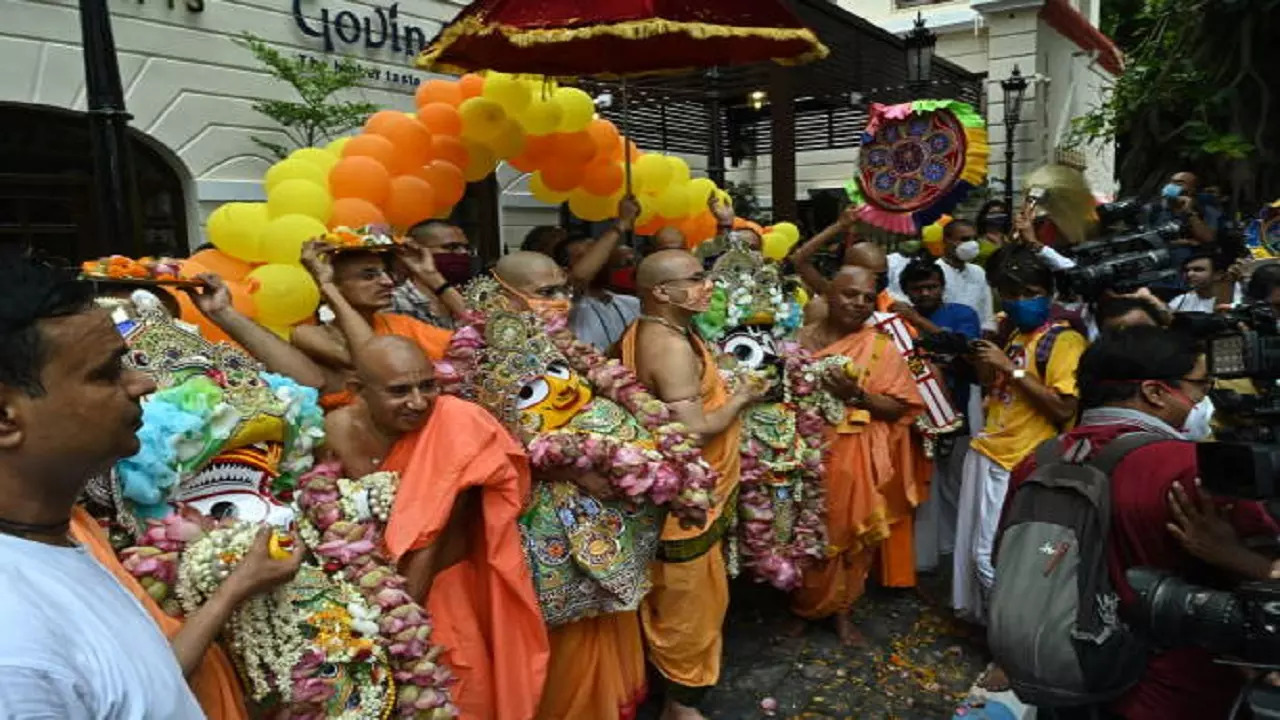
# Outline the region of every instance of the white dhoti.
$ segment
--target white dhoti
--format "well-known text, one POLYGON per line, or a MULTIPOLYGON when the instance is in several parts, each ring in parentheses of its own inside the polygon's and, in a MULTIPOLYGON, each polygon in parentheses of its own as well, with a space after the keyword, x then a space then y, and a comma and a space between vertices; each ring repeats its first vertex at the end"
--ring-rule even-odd
POLYGON ((992 559, 992 551, 1011 472, 980 453, 970 449, 963 462, 962 475, 958 510, 953 570, 952 603, 958 615, 970 621, 986 624, 985 600, 994 584, 995 574, 992 559))

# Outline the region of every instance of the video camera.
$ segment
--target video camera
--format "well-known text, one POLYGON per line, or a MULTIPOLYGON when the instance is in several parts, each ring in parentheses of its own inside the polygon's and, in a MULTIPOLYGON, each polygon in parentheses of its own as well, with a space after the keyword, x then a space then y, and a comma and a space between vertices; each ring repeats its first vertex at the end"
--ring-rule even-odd
POLYGON ((1105 237, 1077 245, 1068 252, 1078 265, 1064 272, 1064 290, 1088 299, 1095 299, 1107 290, 1123 293, 1176 278, 1180 269, 1175 266, 1167 244, 1186 235, 1188 229, 1178 222, 1170 222, 1154 227, 1142 227, 1139 220, 1142 208, 1134 199, 1124 199, 1098 206, 1097 211, 1105 237))
POLYGON ((922 334, 918 340, 919 346, 931 355, 947 358, 952 357, 969 355, 972 351, 971 342, 969 338, 963 334, 956 332, 944 331, 936 333, 922 334))

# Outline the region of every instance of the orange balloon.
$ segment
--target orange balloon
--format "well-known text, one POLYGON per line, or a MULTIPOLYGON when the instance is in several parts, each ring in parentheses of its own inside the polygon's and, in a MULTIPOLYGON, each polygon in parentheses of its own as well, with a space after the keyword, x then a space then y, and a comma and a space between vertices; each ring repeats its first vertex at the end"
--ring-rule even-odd
MULTIPOLYGON (((369 155, 383 162, 393 174, 400 174, 425 162, 429 156, 431 145, 431 134, 423 124, 399 112, 393 111, 381 111, 370 118, 365 127, 365 133, 387 139, 392 145, 392 153, 389 160, 375 155, 369 155)), ((365 143, 357 143, 357 154, 370 154, 363 151, 365 143)), ((344 154, 351 154, 350 148, 351 142, 344 149, 344 154)), ((373 152, 382 152, 381 147, 373 152)))
POLYGON ((672 224, 669 220, 655 214, 650 220, 645 223, 637 225, 634 232, 639 235, 650 236, 655 234, 665 226, 672 224))
POLYGON ((466 184, 463 172, 459 167, 443 160, 435 160, 424 167, 424 176, 433 189, 437 208, 451 207, 461 200, 465 192, 466 184))
POLYGON ((366 200, 355 197, 341 198, 334 201, 328 225, 332 228, 343 226, 354 229, 370 225, 384 225, 388 222, 380 209, 366 200))
POLYGON ((624 178, 624 169, 617 161, 597 158, 587 165, 583 174, 582 187, 588 192, 595 195, 611 195, 623 186, 624 178))
POLYGON ((457 82, 437 79, 432 79, 420 85, 415 94, 416 103, 419 107, 436 102, 442 102, 456 107, 463 100, 462 91, 457 82))
POLYGON ((213 272, 228 281, 243 279, 252 270, 252 266, 248 263, 228 255, 216 249, 208 249, 194 254, 182 262, 182 266, 187 275, 202 272, 213 272))
POLYGON ((388 197, 384 206, 386 218, 392 225, 404 230, 417 223, 430 218, 434 210, 436 199, 435 191, 429 183, 419 177, 411 175, 402 175, 391 179, 388 197))
POLYGON ((586 131, 572 133, 558 133, 550 136, 557 162, 580 166, 590 162, 597 153, 597 147, 595 143, 586 131))
POLYGON ((463 142, 457 137, 445 135, 436 135, 432 137, 430 160, 442 160, 460 168, 468 165, 469 157, 463 142))
POLYGON ((458 84, 461 94, 463 100, 482 95, 484 84, 484 77, 478 74, 473 73, 469 73, 464 75, 459 79, 458 84))
POLYGON ((394 143, 384 136, 379 134, 366 133, 349 138, 351 139, 343 146, 343 154, 344 158, 359 156, 371 158, 389 170, 391 170, 399 165, 401 161, 397 155, 398 151, 394 143))
POLYGON ((335 199, 346 198, 360 198, 376 206, 381 205, 386 199, 389 191, 390 173, 384 165, 371 157, 359 155, 352 155, 344 158, 335 164, 329 175, 330 192, 335 199))
POLYGON ((549 189, 560 192, 567 192, 579 186, 583 180, 584 174, 583 166, 578 164, 570 164, 562 162, 555 162, 544 167, 540 172, 544 185, 549 189))
POLYGON ((555 139, 553 135, 527 135, 522 153, 510 159, 509 163, 524 172, 532 172, 545 166, 551 159, 555 153, 555 139))
POLYGON ((616 127, 612 122, 601 118, 596 118, 589 123, 585 131, 596 144, 599 153, 610 153, 616 148, 620 148, 621 137, 616 127))
POLYGON ((457 136, 462 132, 462 122, 457 109, 453 106, 445 103, 435 102, 419 107, 417 115, 418 121, 433 134, 439 134, 457 136))

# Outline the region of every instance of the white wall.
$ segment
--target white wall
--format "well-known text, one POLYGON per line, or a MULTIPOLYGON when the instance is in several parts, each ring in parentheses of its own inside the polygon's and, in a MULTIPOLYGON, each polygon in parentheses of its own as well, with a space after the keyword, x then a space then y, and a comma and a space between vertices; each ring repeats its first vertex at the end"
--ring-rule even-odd
MULTIPOLYGON (((379 9, 386 18, 391 6, 360 0, 298 0, 306 26, 317 33, 325 13, 332 24, 342 12, 343 32, 351 36, 351 18, 360 21, 358 44, 347 45, 331 33, 335 53, 326 53, 325 38, 306 35, 293 15, 291 0, 118 0, 110 5, 127 108, 133 116, 132 125, 174 152, 192 181, 195 197, 189 197, 192 243, 199 243, 198 223, 219 203, 234 199, 262 199, 258 182, 273 159, 249 139, 253 134, 272 140, 281 139, 272 122, 250 108, 254 98, 296 99, 290 89, 259 71, 251 54, 231 41, 242 31, 250 31, 288 53, 300 53, 331 62, 340 53, 348 53, 378 76, 347 96, 391 108, 413 110, 415 85, 432 76, 411 68, 412 54, 394 51, 388 39, 381 48, 365 48, 364 21, 370 22, 375 45, 380 32, 379 9)), ((0 100, 85 110, 84 66, 80 46, 79 14, 75 0, 0 0, 0 67, 7 68, 0 80, 0 100)), ((412 41, 427 40, 465 4, 459 0, 423 0, 397 5, 395 23, 402 39, 409 27, 412 41)))
MULTIPOLYGON (((1052 76, 1052 83, 1044 87, 1045 124, 1040 133, 1048 157, 1052 157, 1056 148, 1063 146, 1071 133, 1072 120, 1087 113, 1102 100, 1104 89, 1111 81, 1110 75, 1096 65, 1091 56, 1042 21, 1039 30, 1039 72, 1052 76)), ((1114 161, 1114 143, 1097 142, 1076 149, 1083 153, 1086 164, 1085 174, 1095 194, 1111 195, 1118 187, 1113 177, 1114 161)))

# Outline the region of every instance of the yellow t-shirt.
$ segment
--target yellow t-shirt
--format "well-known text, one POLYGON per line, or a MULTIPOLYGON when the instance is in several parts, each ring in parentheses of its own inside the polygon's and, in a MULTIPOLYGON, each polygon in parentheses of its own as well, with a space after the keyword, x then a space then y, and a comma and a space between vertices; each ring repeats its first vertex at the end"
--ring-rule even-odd
MULTIPOLYGON (((1006 379, 989 392, 984 406, 986 417, 984 429, 971 447, 1007 469, 1011 469, 1042 442, 1055 436, 1067 428, 1057 426, 1032 405, 1029 399, 1006 379)), ((1076 370, 1080 357, 1089 344, 1083 335, 1073 330, 1065 329, 1060 331, 1055 339, 1046 369, 1047 378, 1042 378, 1035 361, 1037 345, 1048 331, 1042 330, 1031 333, 1017 333, 1011 340, 1007 350, 1017 368, 1024 368, 1030 375, 1062 395, 1077 396, 1076 370)))

